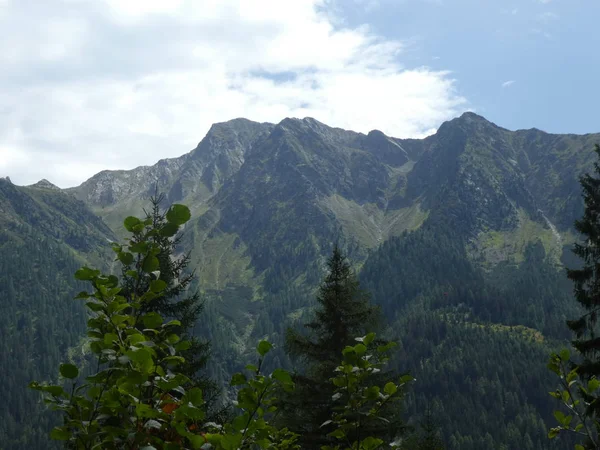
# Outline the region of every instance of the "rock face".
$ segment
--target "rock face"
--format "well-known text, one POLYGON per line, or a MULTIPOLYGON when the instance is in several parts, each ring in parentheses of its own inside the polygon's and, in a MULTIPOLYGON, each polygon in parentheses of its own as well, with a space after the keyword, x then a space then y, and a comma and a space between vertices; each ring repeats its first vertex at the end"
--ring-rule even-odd
POLYGON ((52 183, 45 179, 43 179, 30 186, 31 187, 40 189, 61 190, 61 189, 52 183))
MULTIPOLYGON (((521 306, 536 296, 543 307, 553 302, 549 315, 564 324, 563 298, 555 297, 554 285, 541 281, 556 278, 564 247, 573 243, 572 223, 583 211, 578 176, 592 168, 594 142, 600 142, 600 135, 552 135, 538 130, 508 131, 473 113, 467 113, 442 125, 435 134, 424 139, 397 139, 375 130, 365 134, 330 127, 312 118, 288 118, 275 125, 241 119, 215 124, 194 150, 180 157, 125 171, 102 171, 76 188, 60 190, 45 179, 29 187, 14 186, 9 179, 0 178, 0 249, 13 249, 9 266, 24 267, 23 274, 36 273, 36 261, 53 251, 69 264, 43 266, 49 281, 60 271, 65 289, 62 298, 51 293, 50 311, 59 311, 56 301, 66 302, 75 286, 70 278, 71 268, 83 262, 99 268, 112 260, 106 243, 125 236, 122 223, 126 215, 141 215, 155 191, 166 194, 166 202, 187 203, 194 215, 183 233, 182 251, 189 251, 207 307, 200 331, 212 340, 215 372, 226 380, 255 341, 266 336, 278 343, 291 319, 300 317, 314 301, 314 288, 323 275, 324 263, 335 241, 361 269, 361 284, 368 286, 399 330, 425 331, 418 321, 398 322, 403 307, 427 315, 427 320, 446 320, 437 338, 473 333, 469 341, 445 340, 446 350, 424 349, 417 339, 411 351, 418 352, 414 360, 422 363, 453 352, 456 347, 463 355, 480 355, 472 347, 481 343, 478 332, 490 323, 470 323, 478 306, 520 317, 526 312, 536 328, 545 313, 521 306), (533 287, 520 296, 502 297, 494 282, 510 280, 533 287), (518 274, 523 264, 545 267, 540 279, 518 274), (429 292, 444 308, 423 301, 423 292, 429 292), (32 271, 21 254, 25 248, 33 254, 32 271)), ((546 351, 527 341, 517 341, 526 350, 546 351)), ((20 335, 15 333, 12 349, 19 343, 20 335)), ((286 360, 282 350, 275 350, 281 361, 286 360)), ((468 372, 476 365, 467 357, 468 372)), ((41 286, 53 285, 40 277, 41 286)), ((461 432, 474 428, 470 421, 461 432)), ((493 332, 505 330, 500 322, 493 332)), ((514 332, 511 321, 505 332, 514 332)))
MULTIPOLYGON (((128 171, 103 171, 70 192, 87 204, 119 234, 122 218, 131 213, 138 213, 155 190, 166 193, 168 201, 188 203, 197 219, 196 236, 200 241, 190 242, 201 253, 206 251, 205 245, 220 233, 235 235, 242 243, 256 273, 272 270, 273 266, 288 267, 291 278, 305 272, 304 264, 324 256, 333 240, 346 241, 360 261, 368 250, 390 237, 420 226, 425 219, 445 221, 468 239, 476 239, 483 232, 491 230, 509 232, 522 226, 524 217, 545 227, 556 226, 559 233, 569 228, 580 211, 578 175, 591 166, 592 144, 599 136, 551 135, 538 130, 508 131, 473 113, 466 114, 443 124, 436 134, 421 140, 392 138, 376 130, 364 134, 330 127, 314 119, 285 119, 278 124, 260 123, 239 119, 213 125, 196 149, 185 155, 128 171)), ((49 188, 44 181, 35 186, 49 188)))
MULTIPOLYGON (((551 135, 538 130, 508 131, 475 114, 467 113, 442 125, 436 133, 422 140, 392 138, 375 129, 367 134, 332 128, 312 118, 288 118, 275 125, 239 119, 213 125, 196 149, 178 158, 161 160, 157 164, 128 171, 103 171, 70 192, 89 206, 118 235, 124 234, 121 225, 124 216, 140 213, 155 190, 165 193, 169 202, 183 202, 191 207, 194 219, 187 225, 183 245, 192 256, 202 289, 224 296, 239 308, 251 308, 251 301, 285 293, 295 286, 314 286, 322 275, 324 261, 335 241, 344 247, 352 260, 358 264, 389 239, 428 224, 441 227, 466 245, 469 257, 488 271, 500 264, 522 262, 528 243, 541 239, 546 254, 559 264, 565 247, 573 242, 572 224, 582 209, 578 177, 592 166, 594 141, 600 141, 600 135, 551 135), (242 291, 244 299, 236 297, 242 291)), ((236 325, 248 330, 254 320, 247 317, 236 325)))

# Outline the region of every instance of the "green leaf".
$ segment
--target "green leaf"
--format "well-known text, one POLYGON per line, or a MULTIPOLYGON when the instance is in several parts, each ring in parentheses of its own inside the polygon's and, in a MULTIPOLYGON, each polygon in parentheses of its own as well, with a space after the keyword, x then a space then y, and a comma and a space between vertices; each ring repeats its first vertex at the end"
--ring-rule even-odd
POLYGON ((371 400, 375 400, 379 399, 380 393, 380 388, 377 386, 372 386, 368 388, 367 388, 365 392, 365 395, 367 399, 371 400))
POLYGON ((232 377, 230 384, 232 386, 242 385, 246 383, 247 379, 245 375, 241 373, 235 373, 232 377))
POLYGON ((360 343, 354 346, 354 350, 357 355, 362 355, 367 352, 367 348, 364 344, 360 343))
POLYGON ((103 338, 103 342, 107 345, 111 345, 114 343, 112 342, 118 341, 119 338, 117 334, 113 333, 106 333, 103 338))
POLYGON ((562 349, 559 353, 560 360, 564 362, 568 361, 570 358, 570 353, 568 349, 562 349))
POLYGON ((134 260, 134 257, 132 253, 126 252, 119 252, 117 256, 119 261, 123 264, 123 265, 128 266, 132 264, 134 260))
POLYGON ((200 407, 204 403, 202 390, 199 388, 193 388, 188 391, 184 397, 184 401, 190 402, 193 406, 200 407))
POLYGON ((380 446, 384 441, 380 439, 369 436, 363 439, 361 448, 365 450, 373 450, 380 446))
POLYGON ((189 209, 187 206, 179 204, 175 204, 167 211, 166 216, 167 221, 176 225, 182 225, 191 219, 191 214, 189 209))
POLYGON ((363 344, 367 346, 372 343, 375 338, 376 334, 374 333, 368 333, 363 339, 363 344))
POLYGON ((51 431, 50 435, 51 439, 64 441, 69 439, 71 436, 71 432, 70 432, 62 427, 56 427, 51 431))
POLYGON ((278 368, 279 369, 275 369, 271 376, 275 379, 283 383, 290 384, 288 383, 293 383, 293 381, 291 375, 286 371, 282 369, 278 368))
POLYGON ((85 291, 82 291, 78 293, 76 297, 75 295, 75 299, 86 299, 90 297, 90 295, 89 293, 85 291))
POLYGON ((129 250, 133 253, 147 253, 149 247, 147 242, 143 241, 139 242, 137 242, 129 246, 129 250))
POLYGON ((99 271, 91 269, 87 267, 82 267, 75 272, 75 278, 82 281, 87 281, 92 280, 97 277, 100 273, 99 271))
POLYGON ((177 343, 174 347, 176 351, 181 352, 187 350, 191 347, 191 341, 187 340, 188 341, 182 341, 177 343))
POLYGON ((600 381, 596 378, 592 378, 588 383, 588 389, 587 387, 589 393, 596 391, 600 386, 600 381))
POLYGON ((388 395, 392 395, 396 393, 397 392, 397 388, 396 384, 392 382, 389 382, 385 384, 384 388, 384 392, 388 395))
POLYGON ((65 393, 61 386, 51 385, 41 385, 37 382, 32 382, 29 384, 29 388, 39 391, 46 392, 54 396, 59 396, 65 393))
POLYGON ((260 341, 257 347, 257 350, 260 355, 260 356, 264 356, 272 349, 273 345, 269 342, 265 340, 261 340, 263 341, 260 341))
POLYGON ((557 437, 560 432, 561 428, 560 427, 556 427, 549 430, 548 434, 548 438, 551 439, 553 439, 557 437))
POLYGON ((576 450, 585 450, 584 446, 580 445, 581 444, 576 444, 574 448, 576 450))
POLYGON ((158 328, 162 324, 163 320, 161 316, 157 313, 155 312, 151 312, 143 316, 143 322, 145 327, 147 328, 154 329, 158 328))
POLYGON ((158 416, 160 414, 155 410, 150 406, 150 405, 142 403, 138 403, 135 408, 135 412, 137 417, 146 418, 153 418, 158 416))
POLYGON ((96 312, 102 311, 104 309, 104 305, 98 302, 92 301, 88 302, 86 302, 86 305, 91 311, 96 312))
POLYGON ((128 216, 124 221, 124 226, 127 231, 132 232, 135 226, 141 224, 141 220, 136 217, 132 216, 128 216))
POLYGON ((160 293, 166 289, 167 285, 166 281, 160 280, 152 280, 150 283, 150 290, 155 293, 160 293))
POLYGON ((60 374, 64 377, 69 379, 73 379, 77 377, 79 373, 78 369, 75 365, 71 364, 61 364, 59 368, 60 374))
MULTIPOLYGON (((203 436, 199 435, 189 434, 187 437, 190 442, 193 449, 200 449, 206 442, 205 438, 203 436)), ((178 449, 182 447, 178 446, 177 446, 178 449)))
POLYGON ((339 429, 337 429, 327 435, 339 439, 343 439, 346 435, 343 430, 339 429))
POLYGON ((142 270, 147 273, 150 273, 159 269, 160 264, 158 258, 155 256, 151 255, 147 255, 144 259, 142 266, 142 270))
POLYGON ((561 411, 557 410, 555 410, 553 414, 557 421, 562 425, 566 425, 567 419, 567 417, 561 411))
POLYGON ((179 231, 179 227, 177 224, 173 223, 166 223, 160 230, 160 235, 164 237, 171 237, 175 235, 179 231))

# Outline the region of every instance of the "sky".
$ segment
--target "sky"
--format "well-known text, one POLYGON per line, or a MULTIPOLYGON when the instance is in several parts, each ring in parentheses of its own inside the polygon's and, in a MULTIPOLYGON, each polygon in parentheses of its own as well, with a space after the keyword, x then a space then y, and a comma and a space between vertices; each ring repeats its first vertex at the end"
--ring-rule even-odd
POLYGON ((77 185, 103 169, 129 169, 187 153, 203 138, 212 123, 243 117, 256 121, 277 123, 286 117, 311 117, 330 125, 367 133, 374 128, 394 137, 423 137, 433 133, 443 122, 471 110, 508 129, 536 128, 555 133, 599 133, 598 106, 600 102, 600 34, 595 23, 600 15, 600 0, 587 0, 0 0, 0 176, 9 176, 15 184, 26 185, 45 178, 63 188, 77 185))

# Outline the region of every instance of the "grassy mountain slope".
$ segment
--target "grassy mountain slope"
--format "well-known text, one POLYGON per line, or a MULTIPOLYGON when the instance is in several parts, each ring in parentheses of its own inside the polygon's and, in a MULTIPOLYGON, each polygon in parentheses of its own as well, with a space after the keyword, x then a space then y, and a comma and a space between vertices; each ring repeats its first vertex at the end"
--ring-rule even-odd
MULTIPOLYGON (((538 130, 507 131, 470 112, 443 124, 436 134, 421 140, 391 138, 376 130, 365 134, 330 127, 313 119, 286 119, 276 125, 239 119, 214 125, 195 150, 185 155, 128 171, 103 171, 78 187, 61 192, 45 184, 19 189, 0 179, 0 242, 24 246, 41 235, 76 261, 101 259, 104 242, 123 235, 122 220, 127 215, 139 215, 156 189, 167 194, 168 201, 187 203, 194 215, 187 225, 181 251, 190 251, 207 304, 206 315, 196 332, 212 338, 215 358, 211 373, 220 380, 242 363, 244 356, 260 336, 278 342, 287 326, 308 316, 314 303, 314 288, 324 273, 324 261, 337 241, 361 271, 361 281, 383 308, 393 334, 403 342, 398 366, 411 368, 422 381, 408 407, 417 418, 426 403, 434 403, 445 415, 443 426, 450 449, 513 448, 521 441, 526 449, 549 448, 541 430, 549 405, 544 393, 530 397, 527 391, 549 383, 542 360, 550 348, 565 338, 564 319, 570 315, 570 287, 560 272, 565 248, 576 239, 571 225, 582 209, 577 177, 591 167, 593 142, 600 141, 600 135, 551 135, 538 130), (481 412, 502 403, 502 418, 495 421, 481 412), (527 363, 537 368, 527 374, 527 363)), ((275 364, 290 364, 281 349, 274 351, 275 364)), ((59 280, 68 272, 55 271, 59 280)))
POLYGON ((86 327, 86 318, 83 308, 72 297, 83 288, 73 278, 73 272, 86 263, 100 268, 108 263, 107 241, 116 239, 110 229, 81 202, 46 182, 42 182, 30 187, 18 187, 4 179, 0 179, 0 303, 0 375, 4 381, 0 387, 0 394, 4 407, 0 411, 0 449, 53 448, 48 442, 47 433, 54 419, 45 412, 36 393, 26 388, 30 380, 56 380, 59 364, 73 352, 79 351, 86 327))

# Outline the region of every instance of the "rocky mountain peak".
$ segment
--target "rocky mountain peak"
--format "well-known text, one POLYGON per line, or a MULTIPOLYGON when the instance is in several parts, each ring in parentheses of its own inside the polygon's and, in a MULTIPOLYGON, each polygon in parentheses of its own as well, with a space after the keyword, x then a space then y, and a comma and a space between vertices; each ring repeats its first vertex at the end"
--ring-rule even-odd
POLYGON ((60 188, 52 183, 46 179, 41 179, 41 180, 34 184, 30 185, 30 187, 42 189, 61 190, 60 188))

